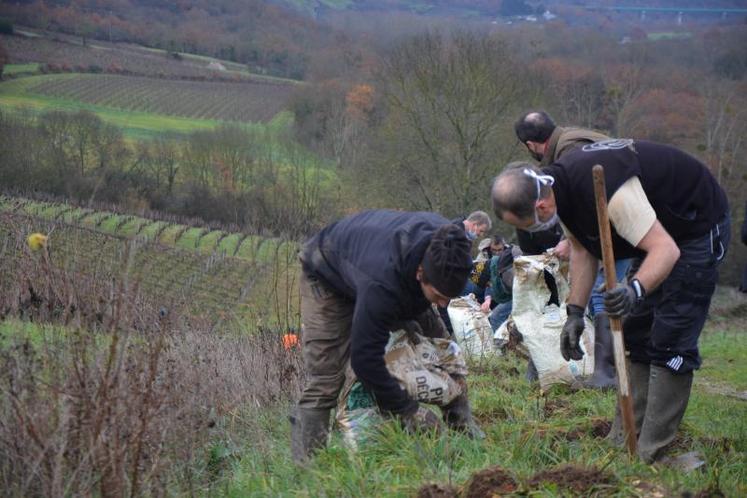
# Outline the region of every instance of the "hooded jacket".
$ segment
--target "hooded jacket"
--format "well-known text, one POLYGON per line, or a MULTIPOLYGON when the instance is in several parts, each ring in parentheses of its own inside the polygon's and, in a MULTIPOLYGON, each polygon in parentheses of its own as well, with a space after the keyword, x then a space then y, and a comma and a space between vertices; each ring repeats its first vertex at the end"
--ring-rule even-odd
POLYGON ((326 227, 304 244, 300 255, 303 269, 308 274, 320 279, 341 297, 354 303, 351 333, 351 365, 356 375, 373 393, 380 408, 393 413, 409 413, 417 409, 417 402, 409 397, 387 370, 384 360, 384 354, 390 331, 396 329, 402 321, 414 319, 431 305, 426 299, 416 278, 416 273, 434 233, 438 228, 451 222, 440 215, 424 212, 401 212, 381 210, 371 210, 352 215, 326 227))

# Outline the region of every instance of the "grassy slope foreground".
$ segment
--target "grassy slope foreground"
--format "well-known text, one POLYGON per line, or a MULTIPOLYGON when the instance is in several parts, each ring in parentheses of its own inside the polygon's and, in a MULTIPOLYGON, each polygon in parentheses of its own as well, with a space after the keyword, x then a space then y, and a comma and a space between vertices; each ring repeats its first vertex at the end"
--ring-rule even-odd
POLYGON ((609 445, 603 438, 613 415, 614 394, 556 388, 544 397, 524 380, 525 362, 512 354, 471 367, 471 397, 475 414, 489 437, 484 441, 472 441, 460 435, 410 437, 391 425, 373 442, 356 453, 346 450, 338 435, 308 468, 300 469, 290 464, 288 427, 283 411, 269 411, 235 460, 232 474, 226 476, 226 494, 233 497, 258 496, 316 497, 321 496, 415 496, 420 488, 421 496, 512 496, 679 496, 683 493, 706 491, 702 496, 747 496, 747 349, 745 313, 747 298, 729 289, 720 289, 701 342, 704 364, 696 376, 694 391, 675 448, 692 448, 703 452, 708 463, 705 470, 687 474, 672 469, 645 465, 628 459, 625 452, 609 445))

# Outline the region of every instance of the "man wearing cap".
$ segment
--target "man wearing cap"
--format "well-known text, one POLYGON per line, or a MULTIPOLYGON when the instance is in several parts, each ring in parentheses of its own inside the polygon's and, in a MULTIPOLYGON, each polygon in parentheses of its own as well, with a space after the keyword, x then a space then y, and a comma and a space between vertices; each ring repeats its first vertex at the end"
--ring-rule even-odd
MULTIPOLYGON (((638 455, 647 463, 658 460, 675 435, 687 407, 694 371, 701 363, 697 342, 705 320, 718 276, 717 267, 724 258, 730 235, 728 203, 724 192, 708 169, 697 159, 673 147, 641 140, 619 139, 586 145, 567 154, 541 171, 528 163, 504 170, 495 180, 492 191, 493 206, 499 218, 519 228, 529 228, 559 217, 571 242, 570 283, 567 319, 560 338, 561 351, 566 360, 583 358, 579 343, 583 327, 583 314, 596 275, 601 252, 593 189, 592 168, 598 163, 604 167, 614 255, 616 259, 635 258, 640 262, 630 280, 604 292, 604 305, 610 315, 622 318, 638 440, 638 455)), ((619 410, 610 437, 622 444, 619 410)))
MULTIPOLYGON (((383 358, 390 331, 403 327, 406 321, 416 320, 425 334, 434 337, 449 337, 431 305, 447 306, 450 299, 460 294, 472 268, 471 245, 462 228, 435 213, 371 210, 352 215, 327 226, 305 243, 300 254, 302 273, 300 281, 303 358, 308 376, 291 419, 291 444, 294 461, 301 463, 325 443, 329 428, 329 416, 343 385, 348 360, 356 376, 373 395, 380 410, 399 419, 405 428, 411 431, 436 429, 442 423, 431 411, 419 406, 388 372, 383 358)), ((444 418, 449 426, 477 436, 481 435, 471 416, 464 379, 457 381, 464 387, 462 395, 444 409, 444 418)))

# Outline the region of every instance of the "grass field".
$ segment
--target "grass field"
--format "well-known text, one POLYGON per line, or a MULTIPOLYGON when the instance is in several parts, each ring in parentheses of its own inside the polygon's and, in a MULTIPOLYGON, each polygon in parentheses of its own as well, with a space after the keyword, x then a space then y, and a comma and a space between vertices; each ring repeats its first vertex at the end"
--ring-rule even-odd
MULTIPOLYGON (((54 110, 71 111, 86 110, 94 113, 103 120, 122 129, 127 137, 136 139, 143 138, 147 139, 164 134, 184 134, 200 130, 213 129, 226 121, 196 117, 181 117, 140 110, 125 110, 106 105, 90 103, 65 96, 44 95, 35 91, 35 87, 40 86, 47 89, 58 87, 65 88, 74 88, 84 82, 96 81, 97 77, 116 83, 116 78, 126 78, 121 76, 66 74, 42 75, 14 79, 0 83, 0 108, 7 110, 27 109, 37 113, 54 110)), ((198 103, 209 99, 212 83, 204 83, 202 98, 198 92, 192 95, 191 101, 198 103)), ((288 122, 287 112, 279 112, 266 124, 272 127, 288 122)), ((130 100, 134 95, 127 90, 117 98, 130 100)), ((169 83, 156 80, 148 80, 153 82, 152 90, 157 91, 158 85, 169 83)), ((262 124, 244 123, 243 126, 255 127, 266 126, 262 124)), ((231 100, 224 100, 224 104, 230 104, 231 100)), ((171 82, 178 85, 184 82, 171 82)), ((93 91, 97 91, 94 84, 93 91)), ((272 109, 279 110, 279 106, 272 109)), ((119 83, 128 81, 124 79, 119 83)))
POLYGON ((65 77, 47 78, 27 87, 28 93, 59 99, 77 101, 107 108, 205 120, 240 122, 266 122, 282 110, 289 95, 290 88, 286 85, 160 80, 151 78, 111 75, 79 74, 65 77))
MULTIPOLYGON (((707 469, 690 474, 629 460, 624 451, 610 446, 603 438, 614 411, 615 394, 587 390, 575 392, 556 386, 545 397, 522 377, 527 363, 511 354, 471 368, 470 389, 474 412, 488 436, 485 441, 472 441, 460 435, 410 437, 391 424, 373 442, 354 454, 347 450, 337 433, 329 446, 306 469, 290 465, 289 437, 284 408, 266 411, 250 440, 241 445, 233 455, 232 473, 226 475, 225 496, 277 496, 300 497, 329 496, 456 497, 491 496, 491 492, 476 493, 480 480, 474 473, 497 465, 516 481, 511 490, 495 491, 497 496, 680 496, 684 493, 710 492, 699 496, 747 496, 747 401, 714 391, 714 383, 734 391, 747 389, 747 336, 744 317, 709 321, 701 341, 705 364, 697 375, 693 394, 676 444, 703 452, 707 461, 707 469), (419 494, 418 489, 429 483, 437 483, 443 490, 451 486, 454 494, 419 494), (561 474, 544 482, 531 481, 538 472, 561 468, 561 474), (580 488, 563 487, 579 469, 594 469, 574 483, 580 488)), ((747 298, 722 288, 720 299, 732 299, 747 305, 747 298)))

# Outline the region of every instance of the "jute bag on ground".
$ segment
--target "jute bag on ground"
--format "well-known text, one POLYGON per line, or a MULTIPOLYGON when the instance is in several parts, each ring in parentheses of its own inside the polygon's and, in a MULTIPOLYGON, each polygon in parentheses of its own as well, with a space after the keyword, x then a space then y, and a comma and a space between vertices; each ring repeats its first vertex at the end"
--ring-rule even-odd
MULTIPOLYGON (((461 387, 451 378, 451 374, 465 376, 467 369, 462 352, 457 344, 447 339, 427 338, 417 334, 398 331, 392 333, 386 349, 385 360, 389 372, 412 397, 423 403, 445 406, 461 394, 461 387)), ((383 420, 376 407, 373 398, 364 390, 349 367, 345 385, 338 404, 336 421, 348 446, 355 449, 366 440, 383 420)))
POLYGON ((551 384, 562 383, 573 384, 579 377, 593 374, 594 332, 592 322, 585 318, 585 329, 581 339, 581 346, 585 353, 583 360, 566 362, 560 353, 560 335, 567 316, 565 302, 568 296, 569 288, 565 269, 556 257, 550 254, 535 256, 525 256, 517 257, 514 262, 513 304, 511 316, 516 327, 523 337, 523 341, 538 371, 540 387, 545 391, 551 384), (553 276, 557 286, 560 305, 548 304, 551 294, 546 284, 544 274, 545 270, 553 276))

